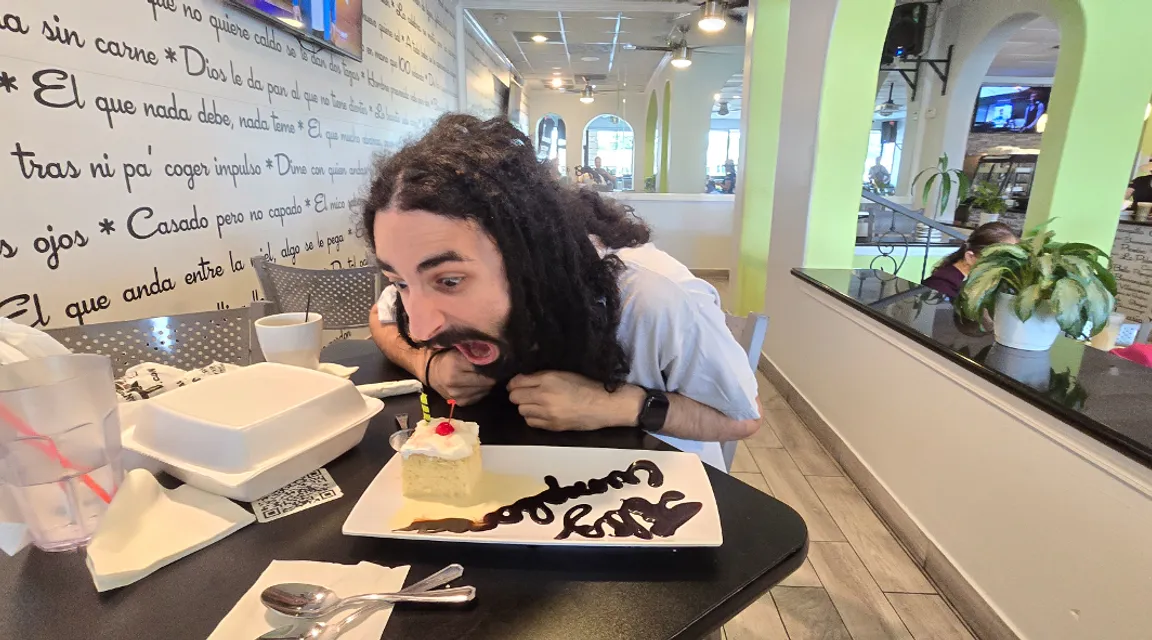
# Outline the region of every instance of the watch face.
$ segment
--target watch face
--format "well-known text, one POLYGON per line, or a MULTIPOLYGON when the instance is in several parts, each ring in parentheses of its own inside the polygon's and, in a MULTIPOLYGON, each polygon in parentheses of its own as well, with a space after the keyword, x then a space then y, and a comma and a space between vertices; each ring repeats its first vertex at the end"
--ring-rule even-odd
POLYGON ((650 432, 659 432, 663 428, 669 406, 669 401, 667 397, 663 392, 657 391, 648 391, 638 422, 641 428, 650 432))

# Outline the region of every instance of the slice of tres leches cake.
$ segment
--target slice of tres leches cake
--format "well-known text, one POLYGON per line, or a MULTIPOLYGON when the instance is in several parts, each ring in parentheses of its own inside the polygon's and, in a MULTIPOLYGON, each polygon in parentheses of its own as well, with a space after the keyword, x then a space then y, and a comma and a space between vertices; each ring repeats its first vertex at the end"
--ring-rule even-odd
POLYGON ((477 423, 435 418, 429 421, 420 421, 401 449, 403 495, 409 498, 429 499, 466 497, 472 494, 481 478, 482 466, 477 423))

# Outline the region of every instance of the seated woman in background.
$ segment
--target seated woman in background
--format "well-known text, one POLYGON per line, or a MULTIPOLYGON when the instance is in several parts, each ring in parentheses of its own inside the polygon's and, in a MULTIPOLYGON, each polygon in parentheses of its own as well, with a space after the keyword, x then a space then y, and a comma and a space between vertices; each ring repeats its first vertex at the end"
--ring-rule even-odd
POLYGON ((957 299, 963 283, 984 249, 995 244, 1017 244, 1018 240, 1011 228, 1001 222, 992 222, 979 226, 957 250, 942 260, 936 267, 930 276, 924 280, 922 284, 936 290, 951 300, 957 299))

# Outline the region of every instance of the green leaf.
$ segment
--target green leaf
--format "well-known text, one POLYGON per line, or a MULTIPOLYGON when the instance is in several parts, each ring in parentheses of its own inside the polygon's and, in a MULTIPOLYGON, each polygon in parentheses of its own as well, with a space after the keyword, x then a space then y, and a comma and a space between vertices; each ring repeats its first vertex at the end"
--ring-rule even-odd
POLYGON ((982 268, 978 267, 972 270, 962 289, 960 299, 960 308, 963 315, 970 320, 976 320, 981 319, 981 310, 989 305, 992 296, 997 292, 1003 276, 1010 270, 1005 267, 996 265, 989 265, 982 268))
POLYGON ((1094 336, 1104 329, 1112 311, 1114 299, 1111 295, 1097 279, 1091 278, 1081 283, 1085 290, 1086 294, 1084 309, 1089 319, 1093 324, 1092 335, 1094 336))
MULTIPOLYGON (((962 171, 958 170, 956 172, 959 183, 957 197, 958 201, 963 200, 967 197, 971 187, 971 181, 967 174, 962 171)), ((999 213, 994 211, 990 213, 999 213)))
POLYGON ((1085 243, 1072 242, 1061 245, 1059 248, 1060 253, 1066 255, 1074 255, 1082 257, 1089 260, 1097 260, 1101 258, 1110 259, 1106 253, 1093 245, 1085 243))
POLYGON ((1017 297, 1015 303, 1015 308, 1016 314, 1022 321, 1026 321, 1031 318, 1040 299, 1042 292, 1040 285, 1034 284, 1025 288, 1017 297))
POLYGON ((1039 257, 1036 261, 1036 266, 1040 276, 1040 283, 1048 287, 1052 286, 1055 277, 1056 259, 1052 254, 1046 254, 1039 257))
MULTIPOLYGON (((1063 267, 1069 274, 1073 274, 1085 280, 1090 279, 1095 280, 1095 271, 1090 261, 1079 256, 1073 255, 1059 254, 1059 265, 1063 267)), ((1046 258, 1051 256, 1042 256, 1046 258)))
POLYGON ((1004 258, 1009 258, 1016 261, 1026 261, 1030 258, 1027 250, 1019 245, 1004 243, 989 246, 981 252, 981 261, 1004 258))
POLYGON ((948 170, 949 159, 947 153, 943 153, 940 157, 938 162, 940 170, 943 172, 948 170))
POLYGON ((952 187, 952 176, 946 173, 942 175, 940 188, 941 192, 940 197, 940 213, 942 214, 946 210, 949 200, 952 187))
POLYGON ((933 174, 925 183, 922 196, 922 204, 925 209, 928 209, 928 201, 932 186, 939 174, 933 174))
POLYGON ((1050 300, 1051 300, 1052 310, 1056 317, 1057 321, 1063 330, 1073 336, 1080 335, 1074 332, 1078 323, 1082 333, 1081 303, 1086 294, 1085 290, 1078 282, 1071 278, 1063 278, 1058 281, 1053 288, 1050 300))
POLYGON ((1031 254, 1034 256, 1038 256, 1044 251, 1045 247, 1055 234, 1050 231, 1045 233, 1036 233, 1034 237, 1031 240, 1031 254))
POLYGON ((1091 264, 1096 274, 1096 276, 1107 291, 1114 297, 1117 293, 1117 283, 1114 274, 1107 268, 1097 262, 1092 262, 1091 264))

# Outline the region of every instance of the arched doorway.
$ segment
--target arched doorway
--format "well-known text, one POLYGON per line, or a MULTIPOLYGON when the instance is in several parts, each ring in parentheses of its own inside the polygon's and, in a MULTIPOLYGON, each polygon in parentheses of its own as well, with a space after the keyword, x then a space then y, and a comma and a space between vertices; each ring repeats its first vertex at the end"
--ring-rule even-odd
POLYGON ((566 127, 563 118, 553 113, 548 113, 539 120, 536 129, 536 147, 537 159, 542 162, 552 161, 559 176, 567 176, 566 155, 566 127))
POLYGON ((634 132, 630 123, 618 116, 610 114, 602 114, 590 120, 584 129, 582 157, 584 166, 592 170, 591 182, 613 190, 632 190, 635 152, 634 147, 634 132))
POLYGON ((709 193, 735 194, 735 177, 740 160, 739 156, 741 133, 741 115, 743 76, 742 71, 732 75, 725 83, 721 90, 714 94, 710 112, 710 124, 706 154, 706 174, 708 178, 705 191, 709 193))

